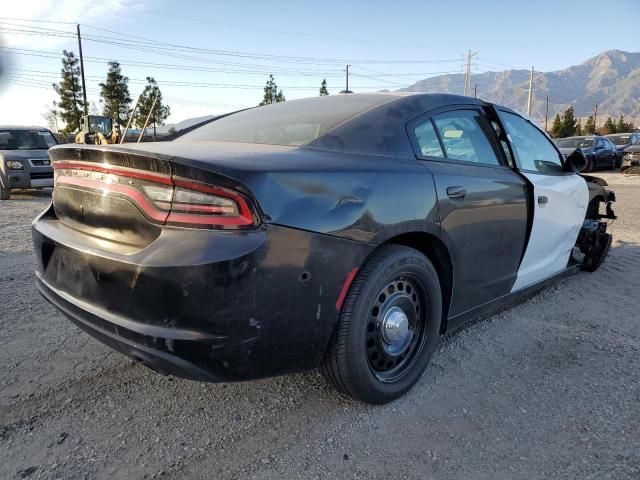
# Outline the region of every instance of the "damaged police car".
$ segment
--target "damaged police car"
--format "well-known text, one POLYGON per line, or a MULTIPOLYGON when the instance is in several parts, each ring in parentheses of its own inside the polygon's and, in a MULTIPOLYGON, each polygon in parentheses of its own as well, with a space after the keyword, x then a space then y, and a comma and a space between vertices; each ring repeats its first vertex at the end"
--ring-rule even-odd
POLYGON ((247 380, 319 367, 337 391, 371 403, 389 402, 407 391, 419 380, 442 334, 491 309, 521 298, 551 281, 581 269, 593 271, 600 265, 611 244, 606 221, 615 217, 610 205, 615 199, 602 180, 578 174, 587 164, 581 149, 564 157, 545 133, 528 120, 510 109, 471 98, 450 95, 389 93, 340 95, 290 101, 242 111, 216 119, 170 142, 114 146, 58 146, 50 151, 56 178, 52 205, 34 221, 33 236, 37 259, 36 283, 41 293, 73 322, 106 344, 160 372, 205 381, 247 380))

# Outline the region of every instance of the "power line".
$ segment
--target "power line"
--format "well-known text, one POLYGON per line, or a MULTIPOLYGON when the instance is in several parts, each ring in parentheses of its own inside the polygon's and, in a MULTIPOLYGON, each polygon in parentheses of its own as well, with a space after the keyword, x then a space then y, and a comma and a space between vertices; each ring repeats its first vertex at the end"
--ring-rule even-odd
MULTIPOLYGON (((152 47, 167 50, 174 49, 213 55, 262 60, 270 60, 288 63, 330 64, 334 65, 347 63, 378 64, 415 64, 448 63, 455 61, 450 59, 428 60, 409 59, 401 60, 361 59, 347 59, 316 57, 308 57, 266 54, 251 52, 200 48, 160 41, 138 36, 128 36, 139 39, 135 41, 124 41, 121 37, 93 36, 86 35, 86 39, 103 43, 119 44, 130 48, 134 46, 143 47, 152 47)), ((14 27, 23 27, 22 30, 14 28, 14 33, 20 33, 50 36, 57 36, 68 38, 72 32, 22 25, 8 24, 14 27)))

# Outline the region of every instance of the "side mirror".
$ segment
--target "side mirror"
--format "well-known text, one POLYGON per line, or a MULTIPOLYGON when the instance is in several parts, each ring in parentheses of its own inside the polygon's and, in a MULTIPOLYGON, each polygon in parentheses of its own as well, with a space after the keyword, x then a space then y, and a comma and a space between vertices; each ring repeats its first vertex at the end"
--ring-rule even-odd
POLYGON ((584 170, 587 166, 587 160, 583 151, 579 148, 577 148, 565 157, 564 170, 569 172, 578 173, 584 170))

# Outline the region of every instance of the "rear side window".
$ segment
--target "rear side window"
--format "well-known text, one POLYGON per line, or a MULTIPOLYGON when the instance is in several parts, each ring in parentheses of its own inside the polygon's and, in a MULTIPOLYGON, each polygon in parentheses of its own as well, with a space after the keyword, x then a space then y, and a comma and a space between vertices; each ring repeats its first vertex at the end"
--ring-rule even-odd
POLYGON ((430 157, 445 158, 436 132, 430 119, 426 119, 414 127, 414 133, 420 152, 423 156, 430 157))
POLYGON ((504 112, 500 112, 500 116, 507 130, 511 143, 517 154, 520 169, 530 171, 542 173, 556 173, 563 172, 561 156, 550 140, 538 129, 525 119, 515 114, 504 112))
POLYGON ((487 136, 487 127, 479 111, 473 110, 459 110, 440 114, 433 117, 434 122, 445 149, 446 157, 449 159, 496 166, 500 164, 497 156, 487 136))

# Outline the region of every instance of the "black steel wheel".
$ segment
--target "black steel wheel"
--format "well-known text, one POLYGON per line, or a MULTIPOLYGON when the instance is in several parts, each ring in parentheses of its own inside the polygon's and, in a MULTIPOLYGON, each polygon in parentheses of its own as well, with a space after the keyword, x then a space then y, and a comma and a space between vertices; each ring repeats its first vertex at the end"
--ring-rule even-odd
POLYGON ((429 260, 419 252, 407 247, 394 245, 382 248, 361 270, 354 281, 345 300, 337 329, 321 367, 322 373, 336 389, 342 393, 369 403, 379 404, 391 401, 408 391, 418 380, 424 371, 437 344, 441 325, 442 305, 441 291, 437 273, 429 260))
POLYGON ((426 315, 422 315, 421 308, 428 300, 420 281, 405 275, 400 275, 383 288, 377 295, 369 312, 368 322, 364 340, 366 344, 369 366, 374 374, 380 381, 387 382, 393 381, 407 372, 423 347, 426 339, 426 315))

